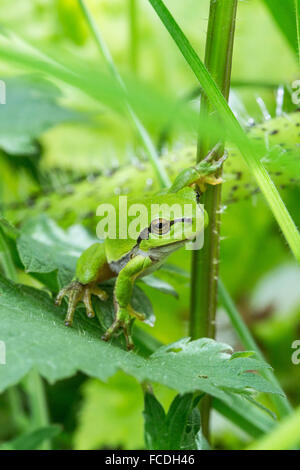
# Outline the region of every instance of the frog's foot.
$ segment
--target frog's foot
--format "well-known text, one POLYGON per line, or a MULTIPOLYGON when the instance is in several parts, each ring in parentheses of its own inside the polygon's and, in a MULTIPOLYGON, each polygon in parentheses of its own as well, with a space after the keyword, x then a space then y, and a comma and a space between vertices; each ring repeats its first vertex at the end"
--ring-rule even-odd
POLYGON ((175 193, 188 186, 193 187, 200 188, 202 194, 204 193, 207 185, 216 185, 221 183, 224 181, 218 175, 218 171, 222 166, 227 157, 226 151, 219 159, 219 153, 221 148, 221 144, 217 144, 206 157, 194 166, 183 170, 176 178, 168 192, 175 193))
POLYGON ((134 347, 134 345, 131 334, 132 326, 134 319, 134 317, 139 319, 141 321, 145 321, 145 315, 137 312, 130 306, 126 308, 118 308, 115 321, 113 323, 106 331, 102 338, 105 341, 109 341, 112 337, 115 334, 122 330, 125 337, 126 342, 127 350, 132 350, 134 347))
POLYGON ((208 175, 203 177, 202 176, 198 179, 196 183, 197 185, 200 189, 201 193, 204 193, 206 190, 207 185, 217 185, 223 183, 224 180, 220 177, 217 177, 212 175, 208 175))
POLYGON ((67 314, 65 318, 65 326, 72 326, 73 321, 76 307, 80 301, 84 301, 83 302, 86 308, 86 314, 88 318, 92 318, 96 316, 95 315, 93 308, 91 299, 91 295, 96 295, 99 299, 103 301, 107 300, 108 296, 106 292, 99 288, 96 284, 92 283, 88 284, 82 284, 78 281, 74 281, 59 292, 56 298, 55 304, 60 305, 64 297, 68 295, 69 301, 67 314))
POLYGON ((217 144, 204 160, 201 161, 196 167, 198 174, 198 179, 193 183, 196 183, 200 189, 202 193, 205 192, 207 185, 217 185, 223 183, 223 178, 216 176, 216 174, 226 160, 228 156, 226 150, 223 155, 216 161, 212 161, 217 154, 220 149, 220 144, 217 144))

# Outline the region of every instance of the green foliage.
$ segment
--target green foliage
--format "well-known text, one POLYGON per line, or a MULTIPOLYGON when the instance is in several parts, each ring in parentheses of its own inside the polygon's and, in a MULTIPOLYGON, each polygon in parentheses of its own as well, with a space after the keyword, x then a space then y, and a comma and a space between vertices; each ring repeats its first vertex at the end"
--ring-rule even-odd
POLYGON ((55 222, 43 215, 41 215, 24 224, 23 228, 17 241, 17 248, 26 272, 37 273, 50 273, 58 269, 58 278, 62 286, 70 281, 74 274, 77 259, 80 255, 82 251, 96 241, 86 230, 79 226, 72 226, 66 232, 56 225, 55 222))
MULTIPOLYGON (((266 167, 293 217, 295 226, 299 226, 299 113, 286 114, 295 110, 288 88, 298 75, 296 53, 299 48, 299 0, 238 2, 237 30, 234 49, 233 80, 230 107, 244 128, 255 121, 245 137, 198 58, 203 56, 209 0, 203 2, 174 0, 170 4, 174 18, 179 18, 184 36, 159 0, 144 2, 116 0, 88 1, 89 7, 102 36, 127 91, 126 98, 101 61, 78 2, 67 0, 34 0, 30 2, 2 0, 0 10, 2 24, 0 35, 1 77, 6 82, 7 104, 0 107, 0 207, 0 341, 5 341, 7 365, 0 364, 0 394, 1 449, 43 449, 52 440, 53 448, 101 449, 143 448, 142 387, 145 392, 144 410, 146 447, 150 449, 208 449, 208 445, 202 434, 198 406, 202 393, 212 395, 212 407, 236 428, 227 433, 225 423, 213 428, 212 442, 218 448, 240 448, 246 445, 242 431, 255 440, 251 448, 288 448, 298 445, 299 409, 280 425, 275 420, 290 410, 282 391, 283 386, 292 404, 299 407, 299 367, 290 364, 291 343, 298 337, 299 305, 290 306, 289 292, 297 288, 297 277, 283 276, 290 289, 281 297, 284 313, 276 304, 268 305, 266 287, 260 287, 265 301, 262 308, 252 301, 259 282, 270 270, 291 262, 290 254, 262 197, 258 197, 254 174, 295 252, 291 220, 262 167, 266 167), (133 301, 136 310, 143 311, 153 328, 145 324, 134 329, 135 352, 127 353, 120 337, 105 345, 99 337, 115 316, 112 299, 113 281, 103 285, 110 295, 106 303, 93 299, 97 318, 89 321, 79 305, 72 330, 63 326, 66 303, 59 309, 52 304, 59 287, 72 279, 76 261, 82 250, 97 240, 87 228, 95 230, 96 217, 91 217, 99 203, 115 195, 136 192, 139 197, 158 188, 158 182, 133 131, 127 107, 145 126, 158 152, 163 149, 160 163, 172 181, 179 170, 195 163, 195 135, 199 127, 203 138, 228 139, 229 157, 224 167, 223 204, 240 201, 222 209, 221 275, 235 303, 223 289, 223 302, 232 320, 218 314, 218 341, 186 339, 189 317, 189 254, 181 249, 161 271, 138 282, 133 301), (198 107, 185 98, 197 84, 192 71, 178 53, 180 49, 223 120, 212 125, 198 116, 198 107), (172 34, 168 35, 148 3, 154 5, 172 34), (281 385, 275 382, 272 370, 264 361, 256 344, 260 344, 281 385), (63 426, 48 426, 48 415, 63 426), (167 401, 156 391, 166 388, 167 401), (269 114, 276 119, 261 120, 269 114), (242 161, 245 154, 250 168, 242 161), (125 76, 129 69, 135 76, 125 76), (235 338, 232 325, 239 334, 235 338)), ((215 35, 222 41, 224 32, 220 23, 215 35)))
POLYGON ((194 398, 193 394, 177 395, 171 404, 167 414, 165 412, 162 406, 152 393, 147 392, 145 395, 145 408, 144 412, 145 420, 145 439, 147 450, 209 450, 208 444, 201 433, 201 428, 200 413, 197 406, 199 402, 199 397, 194 398))
POLYGON ((83 399, 78 418, 78 426, 74 438, 74 445, 75 449, 92 449, 107 448, 138 449, 143 448, 144 444, 143 437, 143 420, 142 416, 143 402, 142 390, 139 384, 131 377, 119 372, 108 380, 106 384, 94 379, 88 381, 83 385, 82 390, 83 399))
MULTIPOLYGON (((155 175, 150 165, 143 162, 142 166, 123 165, 118 169, 111 169, 112 173, 109 178, 103 173, 95 178, 92 186, 86 178, 73 185, 62 185, 57 189, 49 194, 40 196, 35 199, 33 204, 27 207, 26 203, 16 208, 6 210, 7 216, 17 223, 42 212, 57 220, 61 226, 67 227, 74 223, 83 223, 94 229, 97 220, 94 215, 100 201, 107 201, 115 197, 115 193, 126 194, 137 197, 143 190, 150 194, 160 188, 155 180, 155 175)), ((300 149, 297 145, 298 141, 298 128, 300 121, 299 113, 294 112, 288 115, 271 119, 265 123, 256 125, 249 129, 248 135, 252 143, 259 142, 263 156, 262 161, 270 173, 276 185, 280 187, 299 186, 300 181, 297 177, 300 170, 300 149)), ((223 176, 224 182, 222 190, 223 204, 229 204, 250 198, 259 191, 255 181, 237 149, 233 147, 227 147, 229 156, 223 167, 223 176)), ((196 152, 196 146, 188 146, 161 156, 161 162, 172 180, 184 168, 188 165, 193 165, 196 152)), ((65 152, 77 156, 75 146, 83 152, 75 137, 71 147, 65 142, 61 147, 62 135, 69 141, 64 128, 58 132, 54 131, 55 145, 54 149, 57 154, 57 159, 62 158, 65 152)), ((95 141, 92 146, 87 145, 86 150, 93 155, 95 141)), ((88 129, 83 134, 79 132, 79 139, 83 138, 88 129)), ((67 169, 71 163, 67 162, 67 169)))
POLYGON ((47 440, 52 438, 56 436, 60 433, 61 429, 59 426, 52 425, 52 426, 37 429, 31 432, 27 433, 21 435, 15 439, 9 442, 4 443, 0 445, 0 450, 34 450, 38 448, 47 440))
POLYGON ((299 62, 300 60, 300 1, 298 0, 294 0, 295 13, 296 19, 296 24, 297 38, 298 50, 299 62))
POLYGON ((8 153, 14 155, 28 155, 37 153, 39 149, 36 139, 40 137, 46 130, 56 125, 66 122, 82 121, 86 119, 85 115, 62 106, 58 103, 58 99, 62 97, 58 88, 49 82, 38 77, 21 76, 12 78, 5 79, 6 89, 6 104, 0 107, 0 147, 8 153))
POLYGON ((298 55, 297 29, 297 21, 295 21, 295 5, 294 0, 286 0, 283 2, 280 0, 263 0, 266 6, 269 10, 280 30, 288 42, 293 51, 298 55))
POLYGON ((61 316, 64 310, 55 308, 52 299, 44 293, 35 289, 23 286, 17 286, 1 277, 0 317, 2 328, 1 334, 2 340, 6 342, 7 354, 7 365, 0 370, 0 389, 2 390, 17 382, 34 367, 51 382, 73 375, 76 371, 80 370, 91 376, 106 380, 120 369, 136 377, 139 381, 150 380, 166 385, 182 393, 200 390, 226 400, 228 392, 247 394, 252 390, 277 393, 277 389, 258 375, 246 371, 267 368, 266 364, 251 358, 237 358, 230 359, 230 355, 226 354, 227 346, 204 339, 193 342, 184 339, 174 344, 160 348, 147 360, 135 354, 128 353, 116 346, 99 341, 101 333, 99 326, 82 318, 75 321, 75 327, 71 330, 65 329, 61 316), (91 361, 90 357, 97 357, 97 361, 91 361))
POLYGON ((212 103, 220 118, 226 125, 229 135, 233 136, 240 151, 256 180, 258 185, 267 201, 296 259, 300 261, 300 235, 288 211, 268 173, 259 159, 254 147, 244 133, 238 121, 227 103, 220 90, 203 63, 170 13, 161 0, 148 0, 155 10, 193 72, 197 78, 208 100, 212 103))
POLYGON ((263 437, 258 441, 253 443, 248 449, 255 450, 287 450, 298 449, 300 442, 299 432, 300 420, 300 408, 297 408, 294 413, 283 421, 278 427, 273 430, 270 434, 263 437))

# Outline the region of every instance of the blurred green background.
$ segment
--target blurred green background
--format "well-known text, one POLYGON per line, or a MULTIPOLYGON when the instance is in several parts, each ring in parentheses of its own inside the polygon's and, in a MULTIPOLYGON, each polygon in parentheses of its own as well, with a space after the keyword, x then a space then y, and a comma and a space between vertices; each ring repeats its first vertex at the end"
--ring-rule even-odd
MULTIPOLYGON (((132 165, 137 155, 144 156, 129 122, 106 107, 102 107, 70 88, 60 86, 61 92, 50 84, 44 85, 39 77, 34 76, 36 98, 27 105, 28 91, 33 86, 22 77, 23 71, 3 63, 0 58, 0 77, 13 84, 11 95, 15 105, 8 116, 1 108, 0 119, 4 126, 0 136, 0 191, 1 205, 26 200, 32 192, 48 187, 55 191, 55 186, 84 175, 117 167, 127 162, 132 165), (36 123, 27 130, 18 119, 18 110, 23 106, 29 106, 36 123), (39 116, 47 116, 46 125, 40 125, 39 116), (19 138, 15 139, 14 128, 19 125, 19 138)), ((300 367, 291 363, 291 343, 300 337, 300 269, 293 259, 266 204, 260 196, 232 205, 224 211, 222 225, 221 276, 294 406, 300 404, 300 367)), ((64 430, 55 441, 56 448, 96 449, 107 448, 131 449, 143 447, 142 392, 135 380, 119 372, 105 384, 80 374, 51 386, 47 385, 51 421, 62 424, 64 430)), ((264 116, 258 101, 262 100, 271 116, 275 115, 277 86, 291 83, 299 77, 297 58, 261 0, 239 1, 232 76, 233 85, 243 82, 245 86, 233 86, 231 99, 241 121, 263 122, 264 116)), ((179 99, 198 87, 194 77, 147 2, 138 0, 138 44, 131 44, 129 24, 129 0, 90 0, 89 5, 119 69, 126 76, 134 76, 151 87, 179 99)), ((1 31, 5 36, 7 30, 46 50, 67 52, 94 62, 101 60, 76 2, 71 0, 2 0, 0 5, 1 31)), ((177 299, 144 286, 151 299, 157 319, 154 328, 144 326, 162 342, 172 342, 188 333, 189 284, 187 278, 177 279, 165 269, 157 275, 172 284, 179 294, 177 299)), ((167 0, 167 4, 199 54, 203 58, 209 1, 167 0)), ((248 438, 219 416, 214 414, 213 441, 217 447, 236 448, 244 445, 248 438)), ((6 395, 0 397, 0 440, 7 440, 16 434, 6 395)), ((241 346, 225 314, 220 310, 218 315, 217 338, 240 350, 241 346)), ((287 189, 281 193, 296 224, 300 226, 299 189, 287 189)), ((170 258, 170 263, 189 270, 188 252, 182 251, 170 258)), ((167 407, 174 393, 158 385, 154 391, 167 407)), ((185 137, 173 133, 166 144, 172 146, 185 137)), ((159 141, 159 130, 153 126, 152 133, 155 140, 159 141)), ((20 273, 20 281, 31 283, 30 277, 20 273)))

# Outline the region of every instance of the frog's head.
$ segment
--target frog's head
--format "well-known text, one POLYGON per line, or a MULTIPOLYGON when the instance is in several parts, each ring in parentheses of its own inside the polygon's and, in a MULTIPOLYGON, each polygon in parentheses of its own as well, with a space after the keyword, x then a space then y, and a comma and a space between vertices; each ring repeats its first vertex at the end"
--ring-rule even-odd
POLYGON ((206 213, 201 205, 197 203, 196 194, 191 188, 185 188, 176 193, 162 192, 151 197, 135 200, 129 200, 124 207, 120 204, 120 199, 116 205, 116 236, 105 236, 106 250, 108 261, 117 261, 125 257, 133 250, 139 249, 145 252, 155 249, 155 255, 160 258, 160 253, 165 256, 186 243, 187 241, 195 239, 199 233, 202 233, 208 222, 206 213), (120 225, 126 219, 126 229, 121 230, 120 225))
POLYGON ((167 193, 155 196, 146 202, 149 206, 148 210, 150 217, 149 222, 141 232, 137 241, 140 249, 144 251, 148 251, 152 249, 168 253, 178 248, 183 245, 188 241, 193 240, 201 233, 202 233, 208 222, 207 214, 202 206, 197 201, 196 193, 190 188, 186 188, 176 193, 167 193))

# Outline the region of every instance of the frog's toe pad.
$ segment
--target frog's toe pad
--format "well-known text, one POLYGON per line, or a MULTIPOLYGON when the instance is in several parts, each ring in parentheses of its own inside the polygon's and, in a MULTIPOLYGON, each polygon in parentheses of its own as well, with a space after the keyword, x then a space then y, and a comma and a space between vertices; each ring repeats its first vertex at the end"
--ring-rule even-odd
POLYGON ((102 337, 102 341, 103 340, 107 342, 114 336, 118 334, 118 333, 122 331, 124 335, 126 342, 127 350, 131 350, 134 348, 134 344, 132 340, 131 334, 131 330, 132 324, 134 319, 130 315, 127 309, 120 309, 117 313, 116 318, 112 325, 108 328, 102 337))
POLYGON ((86 310, 86 314, 88 318, 95 318, 95 313, 92 305, 91 296, 94 294, 102 300, 107 300, 108 296, 107 293, 94 284, 88 284, 84 285, 77 281, 74 281, 59 291, 54 304, 60 305, 64 297, 67 296, 69 300, 68 309, 65 321, 65 326, 72 326, 75 310, 79 302, 83 300, 86 310))
POLYGON ((106 291, 103 290, 97 286, 95 286, 91 289, 91 293, 97 296, 101 301, 105 301, 108 300, 108 296, 109 297, 106 291))

